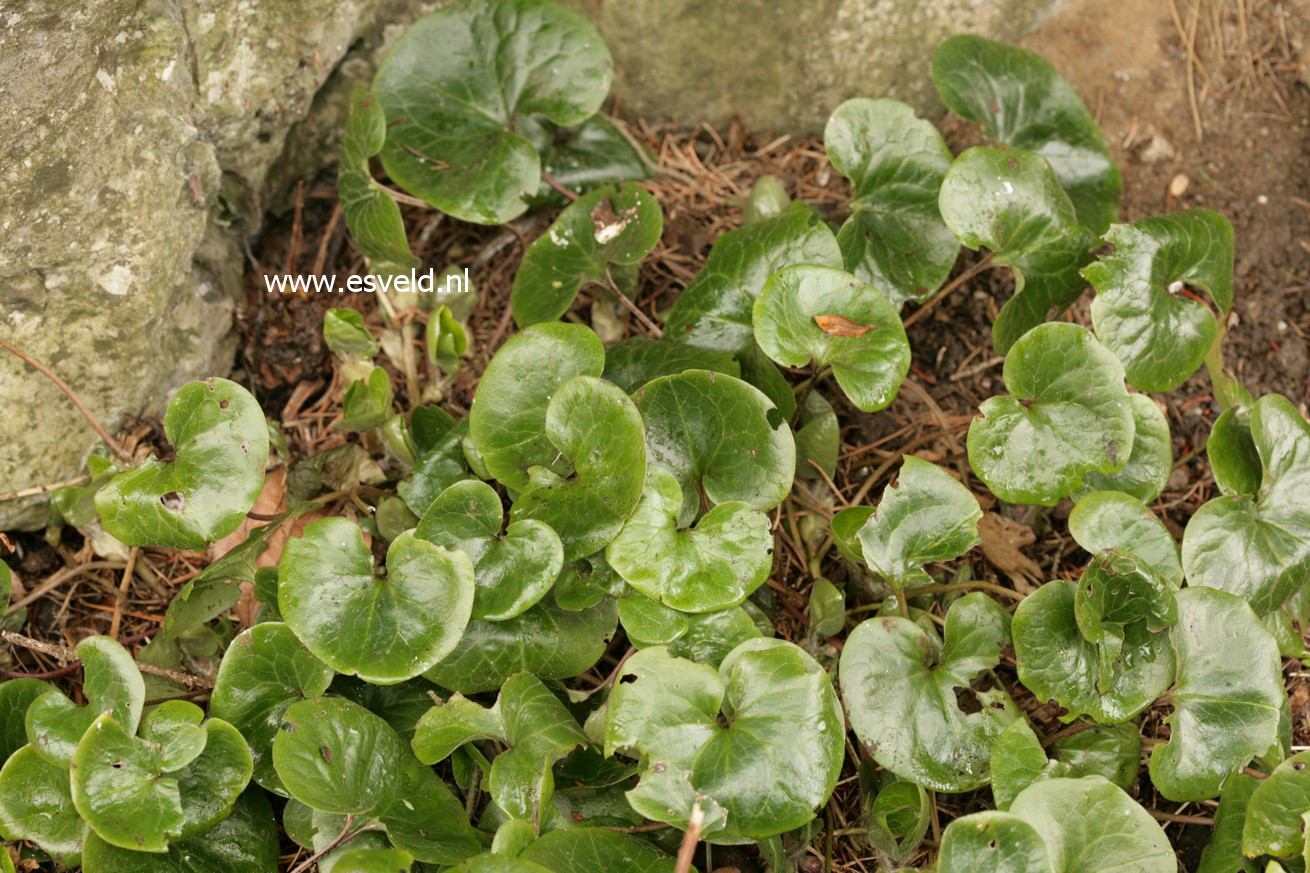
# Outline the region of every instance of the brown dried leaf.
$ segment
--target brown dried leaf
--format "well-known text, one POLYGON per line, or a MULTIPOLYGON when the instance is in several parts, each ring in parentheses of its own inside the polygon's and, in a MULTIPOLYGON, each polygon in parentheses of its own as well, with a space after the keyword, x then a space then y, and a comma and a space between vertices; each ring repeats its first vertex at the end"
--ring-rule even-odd
POLYGON ((821 314, 815 316, 815 322, 824 332, 830 335, 840 337, 860 337, 877 326, 870 324, 861 324, 840 315, 832 314, 821 314))
POLYGON ((1036 538, 1032 528, 993 512, 986 512, 978 525, 982 551, 988 561, 1011 580, 1017 590, 1025 594, 1031 593, 1042 581, 1042 570, 1032 559, 1020 552, 1020 548, 1032 544, 1036 538))

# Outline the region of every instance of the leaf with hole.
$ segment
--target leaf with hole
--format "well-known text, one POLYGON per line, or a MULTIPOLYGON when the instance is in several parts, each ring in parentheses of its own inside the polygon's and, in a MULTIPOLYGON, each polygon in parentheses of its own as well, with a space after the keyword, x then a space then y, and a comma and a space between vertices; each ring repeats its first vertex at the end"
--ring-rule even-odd
POLYGON ((610 265, 630 267, 639 264, 659 241, 664 226, 658 201, 638 185, 627 183, 621 186, 606 186, 584 195, 565 208, 548 230, 527 249, 513 283, 511 302, 515 322, 522 327, 558 319, 569 309, 581 288, 590 283, 606 284, 610 265))
POLYGON ((279 569, 278 607, 286 623, 311 653, 337 671, 384 684, 399 682, 424 672, 452 651, 459 641, 471 613, 474 594, 473 567, 467 555, 423 541, 407 531, 391 543, 387 551, 387 576, 375 577, 372 556, 357 526, 345 518, 328 518, 306 525, 301 537, 288 539, 279 569))
POLYGON ((938 194, 953 157, 935 125, 916 116, 912 108, 896 100, 857 98, 843 102, 827 121, 823 138, 831 163, 852 182, 852 213, 836 235, 848 270, 884 293, 896 309, 907 300, 923 301, 945 281, 958 255, 959 243, 944 223, 938 208, 938 194))
POLYGON ((524 119, 542 118, 559 125, 579 125, 597 111, 609 90, 612 73, 610 54, 593 27, 577 13, 540 0, 489 0, 480 4, 444 7, 414 22, 391 49, 373 81, 373 93, 386 112, 387 130, 380 157, 387 174, 401 187, 460 220, 499 225, 520 215, 540 186, 541 158, 537 149, 517 131, 524 119))
POLYGON ((982 673, 998 665, 1002 648, 1010 642, 1010 618, 1003 608, 983 594, 976 591, 955 601, 947 612, 944 642, 909 618, 887 616, 866 620, 851 632, 842 651, 839 674, 850 725, 878 763, 899 777, 938 791, 969 791, 988 783, 988 761, 994 741, 1019 712, 1003 689, 973 691, 972 685, 982 673))
POLYGON ((809 265, 795 265, 779 271, 766 282, 753 307, 753 323, 757 342, 771 359, 785 366, 801 367, 811 363, 817 368, 830 366, 838 385, 857 408, 872 412, 890 405, 910 366, 910 348, 897 310, 876 288, 841 270, 809 265))
POLYGON ((1050 506, 1078 491, 1087 472, 1115 473, 1125 466, 1133 448, 1135 427, 1119 361, 1084 328, 1066 322, 1039 325, 1017 342, 1004 362, 1004 380, 1011 394, 991 397, 982 403, 980 416, 970 424, 967 441, 969 460, 974 471, 997 497, 1008 502, 1050 506))
MULTIPOLYGON (((341 156, 337 177, 338 194, 341 210, 352 240, 368 260, 370 269, 377 274, 405 273, 421 263, 411 252, 399 207, 389 192, 372 178, 368 161, 383 149, 387 134, 386 114, 375 96, 357 88, 351 96, 351 109, 342 135, 341 156)), ((378 348, 365 330, 361 337, 356 330, 363 330, 362 319, 349 327, 341 321, 334 322, 333 313, 356 313, 352 310, 330 310, 325 314, 324 335, 331 349, 372 358, 378 348)))
POLYGON ((1007 355, 1016 341, 1028 331, 1047 320, 1052 311, 1070 306, 1080 295, 1085 284, 1078 270, 1089 261, 1096 237, 1080 224, 1073 205, 1044 157, 1021 149, 975 147, 967 150, 954 161, 942 184, 939 202, 942 217, 955 235, 970 249, 989 248, 993 263, 1011 267, 1016 290, 997 315, 993 325, 993 345, 998 355, 1007 355))
POLYGON ((95 496, 95 505, 106 531, 128 545, 197 549, 232 532, 241 524, 262 489, 269 448, 267 423, 257 402, 244 387, 225 379, 213 378, 184 385, 170 400, 164 419, 164 436, 175 449, 175 460, 163 463, 152 455, 136 467, 113 477, 95 496))
POLYGON ((1096 336, 1122 360, 1128 381, 1144 392, 1163 393, 1180 385, 1201 366, 1220 328, 1208 306, 1184 291, 1187 285, 1204 290, 1223 317, 1230 310, 1233 298, 1234 231, 1227 219, 1212 210, 1199 209, 1146 218, 1130 224, 1112 226, 1104 239, 1116 247, 1083 269, 1083 274, 1098 292, 1090 309, 1096 336))
POLYGON ((1185 527, 1182 545, 1183 566, 1189 585, 1214 587, 1244 597, 1260 615, 1274 611, 1310 579, 1310 505, 1304 497, 1310 493, 1310 426, 1290 401, 1279 395, 1261 397, 1250 411, 1250 433, 1263 469, 1256 495, 1232 494, 1215 498, 1198 509, 1185 527))

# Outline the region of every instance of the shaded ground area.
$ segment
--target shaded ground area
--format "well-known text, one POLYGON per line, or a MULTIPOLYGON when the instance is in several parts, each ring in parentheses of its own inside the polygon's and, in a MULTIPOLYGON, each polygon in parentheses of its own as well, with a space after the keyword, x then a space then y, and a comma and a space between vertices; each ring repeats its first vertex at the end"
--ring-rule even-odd
MULTIPOLYGON (((1125 219, 1203 205, 1228 215, 1237 230, 1237 297, 1226 354, 1230 367, 1256 392, 1287 394, 1305 413, 1310 390, 1310 89, 1298 82, 1310 19, 1310 0, 1278 3, 1171 0, 1071 0, 1024 45, 1047 56, 1073 81, 1099 121, 1125 176, 1125 219)), ((968 280, 939 303, 906 313, 915 366, 898 398, 885 412, 865 416, 831 395, 843 424, 841 461, 832 487, 800 490, 777 511, 778 561, 768 589, 780 634, 832 659, 840 652, 841 638, 811 640, 805 614, 810 583, 808 521, 847 505, 875 501, 908 451, 959 471, 989 509, 984 546, 966 558, 972 578, 1022 592, 1048 578, 1075 578, 1088 558, 1064 533, 1068 505, 1052 509, 999 507, 972 477, 964 453, 964 434, 980 401, 1004 389, 988 333, 992 317, 1012 290, 1007 273, 989 269, 968 280)), ((359 306, 379 331, 383 324, 368 294, 333 298, 266 294, 261 276, 264 271, 356 273, 363 264, 346 237, 330 182, 319 181, 302 190, 293 219, 271 229, 252 247, 246 299, 238 317, 243 342, 235 378, 252 389, 287 436, 293 456, 305 456, 355 438, 333 429, 344 387, 321 340, 322 311, 329 305, 359 306)), ((645 268, 637 303, 653 316, 662 311, 697 272, 714 239, 740 224, 742 203, 756 177, 776 175, 791 193, 839 221, 849 192, 817 141, 731 129, 682 131, 636 124, 631 130, 657 154, 662 174, 650 183, 665 209, 665 236, 645 268)), ((23 534, 12 562, 25 584, 29 636, 70 644, 90 633, 112 633, 125 642, 140 643, 156 632, 169 597, 209 560, 206 555, 140 550, 125 561, 96 559, 76 534, 55 545, 23 534)), ((412 245, 427 267, 466 266, 482 296, 471 320, 475 353, 442 400, 453 412, 464 413, 488 358, 512 332, 508 304, 510 285, 525 246, 550 223, 550 214, 528 216, 503 229, 462 225, 427 209, 405 206, 412 245)), ((1216 411, 1203 375, 1161 398, 1167 409, 1179 464, 1156 507, 1176 534, 1197 506, 1216 495, 1202 447, 1216 411)), ((1209 835, 1213 803, 1176 805, 1155 797, 1143 778, 1138 797, 1164 821, 1189 870, 1209 835)), ((856 838, 811 845, 802 870, 836 870, 874 870, 873 854, 856 838)), ((834 800, 819 820, 840 831, 860 828, 860 799, 854 767, 848 762, 834 800)), ((996 672, 1046 737, 1061 729, 1057 711, 1017 686, 1011 655, 996 672)), ((1310 743, 1310 692, 1297 661, 1287 664, 1297 744, 1310 743)), ((929 848, 950 818, 991 804, 989 792, 939 797, 929 848)), ((0 663, 8 674, 38 674, 71 683, 77 675, 25 650, 0 663)), ((850 607, 878 598, 829 548, 821 572, 850 586, 850 607)), ((140 454, 164 447, 157 422, 127 427, 127 448, 140 454)), ((713 866, 757 870, 753 852, 715 850, 713 866)), ((1169 736, 1160 706, 1142 721, 1145 744, 1169 736)), ((956 149, 975 142, 976 133, 948 118, 943 127, 956 149)), ((603 678, 627 648, 621 638, 594 672, 603 678)), ((586 291, 567 318, 586 322, 592 301, 586 291)), ((1069 315, 1086 324, 1088 293, 1069 315)), ((960 276, 978 259, 966 251, 956 269, 960 276)), ((403 373, 395 372, 397 395, 408 399, 403 373)))

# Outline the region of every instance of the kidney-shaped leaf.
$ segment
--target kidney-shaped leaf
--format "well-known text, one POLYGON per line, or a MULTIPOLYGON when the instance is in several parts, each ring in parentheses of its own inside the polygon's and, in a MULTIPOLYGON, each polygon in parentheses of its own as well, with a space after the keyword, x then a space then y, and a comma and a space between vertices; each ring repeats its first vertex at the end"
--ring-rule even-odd
POLYGON ((133 469, 117 475, 95 495, 95 505, 105 530, 128 545, 197 549, 236 530, 262 490, 269 449, 267 424, 257 401, 245 388, 230 380, 214 378, 185 384, 170 401, 164 419, 165 438, 175 447, 176 459, 165 463, 152 456, 133 469))
POLYGON ((1114 473, 1124 466, 1132 450, 1135 430, 1120 362, 1086 329, 1067 322, 1039 325, 1015 343, 1004 365, 1004 380, 1011 394, 989 398, 980 406, 981 416, 972 422, 966 440, 971 467, 996 496, 1007 502, 1050 506, 1079 489, 1084 474, 1090 471, 1114 473))
POLYGON ((897 309, 906 300, 922 301, 945 281, 958 255, 959 243, 943 222, 938 207, 938 194, 952 156, 935 124, 917 117, 909 106, 896 100, 856 98, 845 101, 835 110, 825 126, 824 143, 833 166, 852 181, 852 214, 836 235, 848 270, 884 292, 897 309))
POLYGON ((1143 391, 1157 393, 1173 390, 1200 367, 1219 330, 1214 316, 1204 304, 1181 293, 1185 284, 1203 289, 1223 314, 1231 308, 1233 293, 1234 230, 1226 218, 1212 210, 1200 209, 1147 218, 1111 228, 1104 238, 1116 248, 1082 270, 1098 292, 1090 311, 1097 336, 1123 361, 1128 382, 1143 391))
POLYGON ((891 403, 910 366, 910 348, 897 310, 878 289, 842 270, 810 265, 795 265, 773 274, 752 306, 756 340, 769 357, 782 365, 800 367, 812 362, 817 366, 830 365, 837 382, 851 401, 863 411, 876 411, 891 403))
POLYGON ((939 94, 950 109, 963 118, 981 123, 988 139, 1036 152, 1046 159, 1077 209, 1079 221, 1098 237, 1118 216, 1122 179, 1103 140, 1100 129, 1072 87, 1047 60, 1022 48, 972 35, 958 35, 944 41, 933 54, 932 77, 939 94))
POLYGON ((89 829, 73 805, 68 769, 51 763, 39 756, 32 745, 21 748, 8 758, 0 771, 0 835, 7 839, 23 839, 33 841, 58 862, 74 868, 78 864, 89 829))
POLYGON ((67 769, 77 745, 89 727, 101 713, 109 712, 130 735, 135 733, 144 709, 145 684, 131 654, 118 643, 106 637, 94 636, 80 642, 74 651, 82 661, 84 674, 83 692, 88 704, 79 707, 60 693, 41 694, 28 708, 25 719, 26 735, 36 754, 53 764, 67 769))
POLYGON ((530 468, 537 466, 549 468, 561 475, 567 475, 570 468, 559 459, 559 451, 546 434, 546 420, 549 403, 560 386, 576 376, 600 376, 604 366, 604 348, 595 333, 583 325, 547 323, 531 327, 508 340, 493 356, 481 379, 469 413, 469 436, 493 476, 512 490, 521 490, 527 486, 530 468))
POLYGON ((1145 503, 1153 502, 1165 487, 1173 468, 1172 444, 1167 420, 1160 406, 1151 397, 1133 392, 1129 397, 1134 425, 1134 437, 1132 450, 1127 461, 1121 469, 1111 474, 1089 471, 1083 475, 1083 493, 1094 491, 1120 491, 1145 503))
POLYGON ((877 762, 898 776, 935 790, 956 792, 976 789, 988 781, 988 762, 994 740, 1019 713, 1003 690, 971 692, 970 685, 982 672, 998 665, 1002 647, 1009 643, 1009 614, 985 594, 974 592, 953 603, 947 614, 944 643, 911 619, 899 617, 878 617, 863 622, 849 635, 840 659, 840 680, 851 725, 877 762), (957 688, 974 696, 982 707, 966 713, 957 697, 957 688))
POLYGON ((540 184, 541 160, 535 147, 516 130, 520 116, 540 116, 561 125, 577 125, 596 112, 609 90, 612 72, 610 55, 598 33, 578 14, 546 0, 489 0, 475 4, 446 6, 416 21, 393 46, 373 82, 373 92, 387 112, 388 129, 381 157, 386 173, 403 188, 461 220, 487 224, 501 224, 521 214, 540 184))
POLYGON ((386 578, 374 576, 372 556, 357 525, 344 518, 328 518, 306 525, 302 537, 288 540, 279 570, 278 609, 291 629, 311 653, 337 671, 384 684, 402 681, 423 672, 451 652, 459 641, 471 613, 474 586, 472 564, 467 555, 415 538, 412 532, 401 533, 388 547, 386 578))
POLYGON ((1184 532, 1182 547, 1183 566, 1189 584, 1208 586, 1241 595, 1262 615, 1274 611, 1310 578, 1310 436, 1310 426, 1288 399, 1279 395, 1261 397, 1250 411, 1250 433, 1263 468, 1260 488, 1254 498, 1241 494, 1221 496, 1206 503, 1193 515, 1184 532))
POLYGON ((642 499, 616 539, 607 546, 606 559, 616 572, 637 591, 674 609, 689 612, 709 612, 736 605, 761 585, 772 568, 773 535, 768 515, 740 502, 719 503, 702 516, 693 528, 679 530, 677 522, 683 506, 683 495, 674 475, 658 465, 649 466, 642 499))
POLYGON ((858 539, 861 555, 869 567, 893 585, 904 588, 930 581, 922 568, 928 562, 952 560, 965 553, 980 541, 977 526, 983 514, 977 499, 960 483, 939 467, 911 455, 906 455, 896 484, 885 490, 876 510, 859 530, 858 539))
POLYGON ((529 519, 513 522, 502 534, 503 510, 501 499, 489 485, 479 480, 468 480, 451 485, 432 504, 415 529, 414 536, 447 549, 464 551, 473 563, 475 588, 472 615, 475 619, 502 620, 520 615, 541 599, 551 589, 563 566, 563 548, 553 528, 542 522, 529 519))
POLYGON ((664 648, 644 649, 629 658, 609 700, 605 730, 606 755, 621 750, 641 757, 642 779, 626 796, 640 814, 685 828, 694 802, 718 814, 707 817, 706 838, 712 841, 760 840, 791 830, 809 822, 834 789, 844 754, 842 738, 844 725, 840 703, 824 670, 798 647, 785 641, 761 638, 743 642, 727 656, 718 670, 670 656, 664 648))
POLYGON ((994 347, 1003 356, 1022 335, 1048 318, 1051 310, 1065 308, 1075 301, 1085 285, 1078 269, 1088 262, 1095 239, 1078 221, 1074 207, 1044 157, 1024 150, 974 147, 961 154, 952 165, 942 185, 939 202, 942 217, 956 236, 970 249, 989 248, 995 263, 1010 266, 1015 276, 1015 294, 999 311, 993 326, 994 347))
POLYGON ((835 236, 811 206, 795 202, 778 215, 723 234, 715 242, 702 270, 675 301, 666 319, 665 336, 672 341, 733 353, 747 350, 752 344, 752 310, 754 301, 771 275, 784 267, 796 264, 814 264, 841 269, 843 258, 835 236))
POLYGON ((1179 621, 1170 633, 1177 664, 1177 680, 1172 691, 1173 713, 1165 720, 1171 727, 1171 740, 1153 748, 1150 760, 1151 781, 1164 797, 1180 802, 1209 799, 1217 796, 1226 777, 1278 746, 1280 712, 1286 700, 1281 679, 1281 660, 1277 644, 1242 598, 1209 588, 1187 588, 1177 594, 1179 621))
POLYGON ((582 196, 563 210, 552 226, 527 249, 513 283, 511 305, 516 323, 523 327, 540 322, 557 320, 569 309, 582 286, 589 282, 604 282, 610 265, 633 266, 645 258, 659 241, 663 229, 662 215, 658 201, 642 187, 630 183, 620 186, 607 186, 582 196))
POLYGON ((688 524, 700 508, 700 493, 712 504, 740 502, 762 511, 776 507, 790 492, 795 472, 795 442, 789 427, 765 395, 742 380, 703 370, 691 370, 653 380, 637 391, 635 399, 645 424, 647 448, 651 462, 664 466, 674 474, 682 491, 683 506, 679 521, 688 524))
MULTIPOLYGON (((373 95, 359 88, 352 96, 351 109, 344 128, 337 180, 341 211, 353 241, 368 260, 371 271, 384 275, 396 272, 406 272, 420 263, 410 250, 403 220, 397 203, 386 189, 373 179, 368 160, 382 150, 387 134, 385 111, 373 95)), ((377 347, 368 334, 349 344, 334 343, 329 320, 325 318, 324 334, 333 351, 347 351, 372 357, 377 347)), ((356 314, 353 310, 340 310, 356 314)))
POLYGON ((1069 516, 1068 523, 1070 534, 1083 549, 1094 555, 1106 549, 1112 549, 1131 555, 1148 565, 1153 572, 1177 588, 1182 586, 1183 574, 1177 545, 1165 525, 1138 499, 1117 491, 1097 491, 1080 498, 1069 516))
MULTIPOLYGON (((1304 853, 1306 841, 1303 817, 1310 809, 1310 752, 1301 751, 1279 764, 1266 780, 1259 782, 1250 794, 1246 808, 1241 843, 1243 853, 1251 857, 1270 855, 1285 858, 1304 853)), ((1224 797, 1228 797, 1228 788, 1225 784, 1224 797)))

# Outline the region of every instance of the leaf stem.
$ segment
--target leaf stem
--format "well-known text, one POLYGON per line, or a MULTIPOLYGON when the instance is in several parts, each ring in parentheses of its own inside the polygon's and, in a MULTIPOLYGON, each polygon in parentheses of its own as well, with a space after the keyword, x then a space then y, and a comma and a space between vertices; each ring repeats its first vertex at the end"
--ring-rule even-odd
POLYGON ((1018 592, 993 583, 977 580, 973 581, 941 584, 932 584, 914 587, 912 593, 943 593, 975 589, 987 591, 1005 596, 1016 601, 1022 601, 1025 595, 1018 592))
POLYGON ((129 465, 134 464, 134 459, 113 438, 78 397, 68 384, 47 367, 1 337, 0 346, 51 380, 69 399, 90 424, 104 443, 117 455, 129 465))
POLYGON ((352 826, 355 818, 355 814, 348 814, 345 819, 345 823, 341 832, 332 840, 321 849, 315 852, 308 858, 295 867, 290 873, 306 873, 316 862, 333 849, 362 832, 371 829, 370 825, 352 832, 352 826))
POLYGON ((567 188, 546 172, 542 171, 541 176, 542 180, 549 186, 564 196, 571 201, 577 201, 581 196, 567 188))
POLYGON ((1215 401, 1223 412, 1235 406, 1250 403, 1253 399, 1247 390, 1238 381, 1228 374, 1223 364, 1222 343, 1227 330, 1222 318, 1216 319, 1217 331, 1213 342, 1204 359, 1205 366, 1212 385, 1212 393, 1215 401))
POLYGON ((90 474, 84 474, 69 480, 40 486, 36 486, 0 495, 0 502, 5 502, 50 492, 65 487, 80 485, 90 481, 90 474))
POLYGON ((651 319, 618 287, 617 282, 613 279, 608 264, 605 269, 605 276, 609 288, 626 308, 631 311, 656 339, 662 338, 663 330, 651 319))

